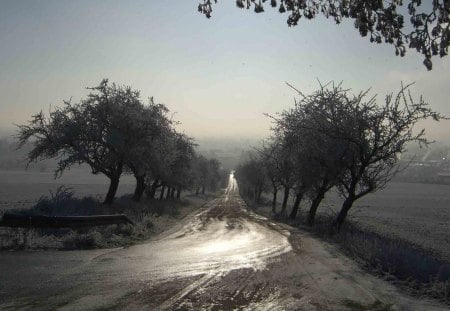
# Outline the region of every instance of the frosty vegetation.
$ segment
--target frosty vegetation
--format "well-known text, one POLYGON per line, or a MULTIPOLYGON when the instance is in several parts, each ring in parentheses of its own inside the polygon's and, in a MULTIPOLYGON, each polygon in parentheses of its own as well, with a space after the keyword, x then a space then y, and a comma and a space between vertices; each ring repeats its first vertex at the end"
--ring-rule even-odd
MULTIPOLYGON (((443 57, 447 55, 450 42, 450 6, 448 0, 435 0, 431 1, 413 0, 406 1, 400 0, 390 0, 386 1, 376 0, 354 0, 350 1, 342 0, 236 0, 236 7, 243 9, 254 9, 254 13, 262 13, 268 5, 264 2, 270 2, 270 8, 278 8, 279 13, 288 13, 287 21, 288 27, 297 26, 302 18, 310 20, 320 15, 334 20, 338 24, 347 19, 354 20, 354 26, 359 32, 362 37, 368 37, 370 42, 379 44, 383 42, 395 46, 395 55, 403 57, 406 52, 406 48, 414 49, 424 57, 423 63, 428 70, 432 70, 432 57, 437 56, 443 57)), ((219 0, 201 0, 198 6, 199 12, 210 18, 213 10, 213 4, 219 0)))
POLYGON ((309 200, 308 224, 313 225, 317 211, 327 192, 334 187, 344 199, 342 206, 334 223, 339 230, 355 201, 368 194, 384 187, 399 170, 399 155, 405 151, 408 143, 415 142, 428 145, 424 130, 414 132, 414 126, 421 120, 429 118, 439 120, 444 117, 431 110, 426 102, 421 98, 414 100, 408 91, 409 86, 404 87, 396 94, 391 94, 385 97, 384 104, 378 104, 375 96, 368 97, 368 91, 353 95, 339 83, 322 86, 310 95, 305 95, 295 89, 300 97, 293 107, 272 118, 274 122, 273 134, 259 151, 249 156, 235 171, 243 195, 259 201, 263 192, 273 193, 272 210, 276 214, 277 196, 279 191, 283 191, 283 200, 279 213, 282 217, 286 214, 289 195, 295 196, 295 201, 291 209, 290 218, 295 219, 302 200, 309 200))
POLYGON ((154 198, 156 191, 160 189, 160 197, 180 198, 181 191, 188 189, 204 193, 206 188, 215 189, 221 179, 220 164, 217 159, 208 159, 196 153, 194 141, 184 134, 176 131, 174 127, 174 121, 168 117, 169 110, 164 105, 155 103, 152 97, 146 104, 141 100, 139 92, 131 88, 110 83, 105 79, 97 86, 90 89, 91 93, 77 104, 66 100, 63 106, 54 109, 47 115, 41 112, 33 116, 28 124, 19 126, 18 136, 19 146, 25 146, 30 140, 33 146, 27 156, 29 162, 52 158, 58 159, 58 166, 55 172, 56 177, 74 165, 88 164, 93 174, 104 174, 111 181, 103 204, 112 205, 122 174, 131 173, 137 179, 133 199, 138 202, 146 191, 148 198, 154 198))

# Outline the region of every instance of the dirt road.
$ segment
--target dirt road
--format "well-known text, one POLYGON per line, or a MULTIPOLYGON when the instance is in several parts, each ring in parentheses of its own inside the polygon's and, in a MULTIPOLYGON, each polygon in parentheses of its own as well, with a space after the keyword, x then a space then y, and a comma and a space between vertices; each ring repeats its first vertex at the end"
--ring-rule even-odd
POLYGON ((248 211, 245 204, 239 196, 235 179, 230 174, 229 185, 224 195, 210 202, 203 208, 157 238, 142 244, 126 248, 105 250, 75 251, 0 252, 0 310, 51 310, 95 310, 99 309, 138 310, 446 310, 444 306, 405 296, 390 284, 365 273, 335 248, 291 227, 278 224, 248 211))

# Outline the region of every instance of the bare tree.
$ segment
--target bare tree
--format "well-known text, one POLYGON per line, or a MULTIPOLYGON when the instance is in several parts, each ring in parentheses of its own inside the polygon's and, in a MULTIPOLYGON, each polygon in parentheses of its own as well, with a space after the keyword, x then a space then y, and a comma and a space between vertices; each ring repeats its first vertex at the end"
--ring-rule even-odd
POLYGON ((171 141, 175 135, 172 128, 172 121, 166 117, 168 110, 163 104, 155 104, 153 98, 150 98, 148 105, 143 106, 142 112, 136 122, 141 121, 140 125, 142 140, 130 150, 130 154, 126 157, 126 166, 128 170, 132 172, 136 179, 136 186, 133 197, 134 201, 139 201, 143 194, 147 185, 146 183, 147 177, 158 170, 161 165, 161 159, 164 158, 168 162, 172 156, 171 141))
POLYGON ((280 212, 280 216, 285 216, 287 208, 288 200, 290 196, 292 190, 296 182, 295 175, 295 163, 292 145, 282 144, 279 152, 278 156, 280 163, 281 177, 280 181, 284 189, 283 199, 280 212))
POLYGON ((391 94, 386 96, 384 105, 380 106, 376 104, 376 98, 372 97, 366 100, 367 92, 363 92, 356 96, 348 97, 343 110, 345 114, 338 123, 330 122, 329 132, 347 142, 352 154, 345 163, 346 169, 338 185, 339 192, 346 198, 336 220, 336 225, 339 230, 354 202, 360 198, 385 186, 399 170, 399 155, 406 151, 407 144, 411 142, 417 142, 421 144, 426 144, 430 142, 426 139, 424 129, 418 132, 414 132, 414 127, 419 121, 429 118, 438 121, 444 117, 438 113, 433 111, 423 99, 414 100, 410 94, 409 85, 404 87, 395 95, 391 94))
POLYGON ((294 159, 293 146, 284 142, 282 135, 279 131, 275 130, 272 139, 271 152, 270 157, 273 165, 272 168, 276 177, 276 181, 280 184, 283 189, 283 198, 279 215, 284 217, 286 214, 287 206, 291 191, 294 186, 295 182, 295 163, 294 159))
POLYGON ((196 155, 194 148, 194 144, 192 139, 183 134, 176 133, 174 138, 175 146, 175 156, 170 166, 170 173, 167 179, 167 182, 171 187, 170 197, 174 199, 176 191, 176 197, 179 199, 181 195, 181 191, 189 187, 193 180, 192 171, 196 155))
POLYGON ((366 100, 368 92, 362 92, 357 95, 349 95, 347 90, 342 88, 341 84, 335 85, 321 86, 319 90, 309 96, 305 96, 299 93, 303 98, 296 103, 295 108, 283 114, 282 125, 300 138, 296 141, 303 142, 308 155, 305 159, 310 169, 318 177, 313 184, 313 198, 308 219, 309 224, 313 223, 317 208, 324 195, 331 187, 336 186, 345 200, 336 221, 337 228, 340 228, 354 202, 358 199, 385 186, 397 172, 399 167, 398 155, 405 151, 406 145, 411 142, 428 143, 424 135, 424 130, 414 134, 413 128, 420 120, 431 118, 437 120, 442 119, 441 115, 431 110, 421 97, 417 102, 413 100, 408 90, 409 86, 403 87, 396 96, 388 95, 383 106, 377 105, 375 96, 366 100))
POLYGON ((240 185, 240 190, 244 192, 243 194, 248 197, 254 199, 255 203, 260 203, 262 193, 266 190, 267 184, 267 176, 264 168, 264 164, 258 153, 250 152, 248 155, 247 159, 236 168, 235 175, 240 185))
POLYGON ((171 174, 171 167, 176 160, 177 154, 176 138, 177 134, 173 129, 168 129, 167 133, 163 135, 156 141, 152 150, 146 150, 152 154, 145 158, 144 164, 146 175, 146 185, 148 185, 146 189, 147 196, 154 199, 157 189, 161 188, 161 198, 171 174))
POLYGON ((264 166, 266 174, 272 188, 272 213, 274 214, 276 213, 277 201, 278 192, 282 186, 281 181, 280 171, 280 167, 278 159, 276 156, 277 152, 276 151, 277 146, 276 142, 271 141, 266 145, 264 145, 260 151, 262 162, 264 166))
POLYGON ((289 153, 293 158, 294 165, 289 171, 296 189, 296 199, 290 217, 295 218, 301 200, 306 193, 311 201, 308 218, 308 223, 312 225, 318 208, 325 195, 336 183, 343 169, 342 162, 345 157, 347 150, 341 141, 329 137, 326 131, 320 130, 326 125, 327 119, 324 115, 323 110, 334 106, 334 103, 341 100, 342 96, 334 90, 330 91, 322 88, 307 97, 297 90, 301 98, 295 102, 295 106, 282 112, 278 118, 274 118, 276 125, 274 129, 279 141, 289 147, 289 153))
POLYGON ((33 138, 33 148, 28 155, 29 162, 49 158, 59 158, 58 167, 55 173, 56 176, 62 174, 64 170, 75 164, 87 163, 94 174, 102 173, 110 179, 110 185, 104 203, 108 205, 112 203, 119 184, 121 174, 133 149, 143 143, 147 137, 148 133, 143 116, 143 107, 139 97, 139 92, 133 90, 129 87, 122 87, 114 84, 110 85, 105 78, 98 87, 90 88, 93 92, 84 100, 77 104, 73 104, 69 101, 64 102, 64 106, 51 111, 48 117, 42 112, 32 117, 28 124, 19 126, 19 146, 23 146, 29 139, 33 138))
POLYGON ((200 193, 205 194, 206 190, 208 189, 213 191, 216 190, 220 180, 223 178, 223 174, 221 174, 221 166, 220 162, 216 159, 207 159, 204 155, 199 155, 194 158, 192 174, 192 178, 191 179, 197 195, 200 193))

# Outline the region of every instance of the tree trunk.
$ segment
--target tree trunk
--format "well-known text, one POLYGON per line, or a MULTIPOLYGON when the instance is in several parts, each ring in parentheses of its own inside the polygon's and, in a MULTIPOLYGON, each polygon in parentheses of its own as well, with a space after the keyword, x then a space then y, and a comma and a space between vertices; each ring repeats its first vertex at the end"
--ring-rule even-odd
POLYGON ((207 187, 203 186, 202 187, 202 194, 205 194, 205 188, 207 187))
POLYGON ((355 200, 354 196, 349 196, 344 202, 338 215, 335 224, 338 230, 339 232, 346 218, 348 212, 352 206, 355 200))
POLYGON ((108 191, 103 203, 103 204, 107 205, 111 205, 113 202, 118 188, 120 177, 120 175, 112 177, 110 177, 110 183, 108 191))
POLYGON ((272 213, 275 214, 276 212, 277 201, 277 197, 278 189, 276 188, 275 187, 273 192, 272 209, 272 213))
POLYGON ((198 186, 196 189, 196 195, 199 195, 200 191, 200 189, 198 186))
POLYGON ((175 189, 176 191, 175 187, 172 187, 170 194, 170 198, 173 199, 175 195, 175 189))
POLYGON ((181 196, 181 187, 178 187, 177 190, 176 198, 179 200, 181 196))
POLYGON ((168 186, 167 189, 166 195, 166 199, 169 199, 170 197, 170 195, 172 187, 168 186))
POLYGON ((159 200, 163 200, 164 196, 164 194, 166 186, 164 185, 163 184, 161 190, 159 200))
POLYGON ((303 195, 302 193, 298 193, 296 196, 294 204, 292 208, 292 210, 289 217, 292 219, 295 219, 297 215, 299 209, 300 203, 302 199, 303 195))
POLYGON ((318 207, 323 199, 326 192, 322 191, 320 192, 319 192, 313 200, 311 204, 309 212, 307 221, 309 226, 312 226, 314 223, 315 218, 318 207))
POLYGON ((159 183, 158 179, 155 179, 152 184, 150 190, 147 195, 149 195, 147 196, 153 199, 155 197, 156 191, 158 187, 158 181, 159 183))
POLYGON ((280 213, 280 215, 284 216, 286 213, 287 204, 289 196, 290 188, 288 187, 284 187, 284 196, 280 213))
POLYGON ((145 175, 139 175, 141 176, 136 176, 136 186, 133 197, 133 200, 139 202, 143 194, 146 187, 145 180, 145 175))
POLYGON ((261 201, 262 192, 263 192, 262 186, 261 185, 258 191, 258 197, 257 202, 260 203, 261 201))

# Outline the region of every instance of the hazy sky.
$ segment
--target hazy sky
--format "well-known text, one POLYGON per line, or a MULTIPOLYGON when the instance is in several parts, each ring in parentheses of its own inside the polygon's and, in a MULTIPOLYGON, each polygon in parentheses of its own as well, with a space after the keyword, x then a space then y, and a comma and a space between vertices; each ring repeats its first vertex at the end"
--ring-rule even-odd
MULTIPOLYGON (((271 123, 262 113, 274 113, 292 105, 295 93, 285 85, 285 80, 307 93, 317 88, 317 79, 324 82, 331 80, 344 81, 344 85, 357 92, 372 86, 382 101, 386 92, 399 90, 400 82, 415 82, 414 93, 421 94, 438 111, 450 115, 450 60, 434 58, 434 70, 428 73, 422 63, 422 57, 412 50, 403 58, 396 57, 392 46, 370 44, 367 38, 361 38, 351 21, 336 26, 331 20, 320 18, 311 21, 301 20, 299 26, 289 29, 286 24, 287 15, 281 15, 267 6, 265 13, 259 14, 235 8, 235 1, 222 0, 214 7, 213 17, 209 20, 197 12, 198 0, 170 1, 165 0, 139 1, 0 1, 0 130, 9 131, 14 123, 24 123, 34 113, 52 106, 60 105, 63 99, 78 100, 88 94, 84 87, 97 85, 103 77, 141 90, 143 99, 153 95, 156 101, 167 105, 182 124, 182 128, 191 136, 219 136, 264 137, 268 132, 271 123)), ((436 139, 450 141, 450 122, 446 121, 439 124, 427 123, 429 136, 436 139)))

